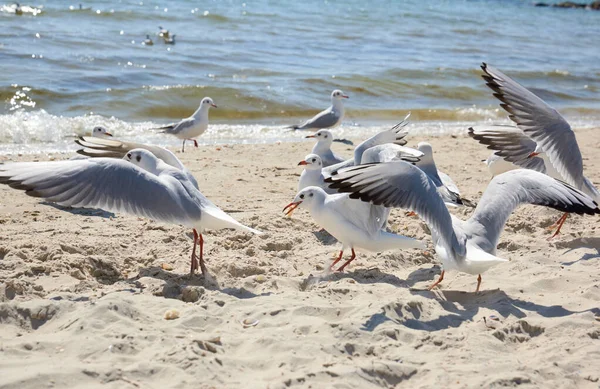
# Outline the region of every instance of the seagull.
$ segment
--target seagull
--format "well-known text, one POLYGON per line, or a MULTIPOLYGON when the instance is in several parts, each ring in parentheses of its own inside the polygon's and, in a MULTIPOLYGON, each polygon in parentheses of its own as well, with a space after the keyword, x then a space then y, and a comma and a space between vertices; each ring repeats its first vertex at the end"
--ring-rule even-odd
POLYGON ((164 37, 164 43, 166 44, 170 44, 174 45, 175 44, 175 40, 176 34, 174 34, 171 36, 164 37))
POLYGON ((210 107, 218 108, 210 97, 206 97, 202 99, 199 107, 193 115, 178 122, 154 129, 165 130, 161 133, 171 134, 178 138, 183 140, 182 151, 184 153, 186 140, 190 140, 194 142, 195 147, 199 147, 197 141, 193 139, 203 134, 206 130, 208 126, 208 115, 210 107))
POLYGON ((91 133, 92 138, 93 137, 102 138, 109 138, 114 136, 104 127, 102 126, 97 126, 95 127, 94 127, 91 133))
POLYGON ((544 174, 532 170, 518 169, 501 174, 492 179, 471 217, 467 221, 463 221, 451 215, 438 193, 436 184, 419 168, 402 160, 390 163, 361 165, 340 170, 327 180, 331 188, 350 193, 350 198, 357 199, 377 205, 404 208, 417 213, 428 225, 431 231, 436 253, 442 264, 443 270, 438 280, 430 286, 430 290, 441 282, 447 270, 456 270, 478 276, 476 292, 478 292, 481 284, 481 274, 493 266, 507 261, 496 256, 498 240, 508 218, 515 208, 521 204, 541 205, 567 212, 582 214, 600 214, 600 210, 597 203, 584 193, 568 184, 556 180, 544 174))
POLYGON ((474 207, 470 201, 462 198, 456 185, 452 179, 445 173, 438 171, 433 156, 433 152, 431 144, 424 142, 420 142, 416 148, 424 154, 417 163, 416 161, 416 166, 423 170, 435 184, 441 197, 448 206, 455 207, 464 205, 468 205, 474 207))
POLYGON ((144 45, 148 46, 152 46, 153 44, 153 42, 149 35, 147 33, 146 38, 143 43, 144 45))
POLYGON ((159 32, 158 34, 160 37, 167 38, 169 37, 169 31, 161 26, 159 26, 159 32))
POLYGON ((344 115, 344 110, 343 99, 347 99, 350 98, 340 90, 334 90, 331 94, 331 106, 300 125, 295 125, 288 127, 294 130, 318 130, 335 127, 339 125, 343 119, 344 115))
POLYGON ((192 252, 190 274, 199 268, 203 275, 208 274, 203 259, 203 248, 204 240, 202 234, 205 229, 218 229, 229 228, 257 234, 261 232, 241 224, 208 200, 197 188, 197 183, 191 177, 189 171, 176 168, 166 163, 146 149, 134 149, 127 152, 124 159, 106 158, 95 158, 48 162, 19 162, 0 165, 0 184, 6 184, 15 189, 24 190, 27 195, 41 198, 65 206, 95 208, 117 213, 121 212, 165 223, 178 224, 193 229, 194 245, 192 252), (196 255, 196 245, 200 245, 200 257, 196 255))
POLYGON ((313 138, 317 139, 317 143, 313 146, 312 153, 313 154, 319 155, 325 167, 336 164, 346 161, 343 157, 337 155, 331 150, 331 146, 333 141, 333 136, 331 132, 327 130, 321 130, 312 135, 308 135, 304 138, 313 138))
POLYGON ((422 249, 426 247, 422 242, 411 238, 387 232, 382 229, 384 221, 377 217, 373 217, 372 213, 374 209, 370 204, 351 199, 348 194, 339 194, 329 195, 321 188, 314 186, 310 186, 298 192, 293 201, 283 209, 289 217, 296 208, 306 208, 318 224, 343 244, 337 259, 330 265, 330 269, 342 259, 343 252, 349 248, 352 254, 350 259, 337 269, 342 270, 356 258, 355 248, 375 252, 381 252, 389 250, 411 248, 418 248, 422 249))
POLYGON ((487 146, 488 149, 495 150, 494 154, 507 163, 504 165, 508 172, 508 167, 531 169, 549 175, 555 179, 564 180, 562 176, 553 166, 545 153, 538 144, 529 137, 518 127, 494 125, 495 126, 481 126, 469 127, 468 132, 469 136, 476 140, 480 143, 487 146))
POLYGON ((22 15, 23 13, 23 11, 19 3, 15 3, 14 8, 16 16, 17 15, 22 15))
POLYGON ((299 162, 297 166, 304 166, 304 169, 300 177, 298 187, 298 191, 310 186, 315 186, 319 187, 329 194, 334 194, 338 191, 329 188, 325 183, 325 179, 322 173, 322 162, 320 157, 315 154, 308 154, 305 159, 299 162))
MULTIPOLYGON (((482 76, 488 87, 494 91, 494 96, 502 102, 501 107, 508 112, 510 118, 524 134, 537 143, 536 150, 532 156, 538 155, 543 149, 550 163, 565 182, 587 194, 596 202, 600 202, 600 193, 590 180, 583 175, 583 165, 582 156, 576 140, 575 134, 568 123, 556 110, 530 91, 498 70, 484 63, 480 66, 485 74, 482 76)), ((568 215, 566 212, 557 223, 558 229, 550 239, 558 235, 568 215)))
POLYGON ((486 159, 481 161, 485 164, 492 175, 492 179, 495 176, 511 170, 518 169, 519 167, 510 162, 507 161, 502 157, 498 155, 494 152, 486 159))

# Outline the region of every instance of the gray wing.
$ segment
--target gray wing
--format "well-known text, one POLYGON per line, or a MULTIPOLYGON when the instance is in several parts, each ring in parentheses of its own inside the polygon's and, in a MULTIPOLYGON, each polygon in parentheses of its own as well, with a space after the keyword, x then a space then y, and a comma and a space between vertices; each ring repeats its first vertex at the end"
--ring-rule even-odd
POLYGON ((349 192, 351 198, 356 198, 377 205, 381 205, 388 208, 393 207, 409 209, 417 213, 435 233, 449 252, 453 253, 455 258, 461 258, 465 256, 466 252, 465 244, 466 240, 464 236, 457 236, 453 228, 451 217, 433 182, 422 170, 406 162, 397 161, 388 163, 361 165, 340 170, 325 181, 331 183, 330 187, 336 189, 340 192, 349 192))
POLYGON ((408 142, 404 139, 409 132, 404 128, 409 124, 408 120, 410 116, 410 112, 402 121, 390 129, 385 131, 380 132, 366 140, 356 147, 354 153, 354 160, 363 163, 367 163, 361 159, 365 151, 375 146, 389 143, 403 146, 408 142))
POLYGON ((340 118, 339 113, 333 110, 331 106, 329 108, 321 112, 301 125, 292 127, 295 129, 301 130, 308 129, 323 129, 332 127, 336 125, 340 118))
POLYGON ((510 214, 521 204, 529 204, 540 205, 556 209, 563 212, 582 214, 595 214, 600 213, 598 206, 590 197, 566 183, 554 179, 544 174, 532 170, 518 169, 499 174, 491 181, 483 195, 473 215, 465 224, 465 233, 472 235, 478 246, 488 252, 495 252, 499 237, 510 214))
POLYGON ((330 177, 332 173, 342 168, 354 166, 354 159, 352 158, 339 163, 325 167, 322 169, 322 173, 325 178, 326 178, 330 177))
POLYGON ((526 135, 522 130, 516 127, 502 126, 477 126, 468 129, 469 136, 476 140, 480 143, 487 146, 488 149, 496 151, 495 155, 502 157, 503 159, 520 167, 537 171, 542 173, 546 173, 546 167, 543 159, 539 157, 528 157, 537 149, 537 143, 526 135))
POLYGON ((379 163, 403 160, 408 162, 417 163, 424 154, 420 151, 415 149, 395 144, 388 143, 371 147, 363 153, 361 161, 363 163, 379 163))
POLYGON ((188 118, 184 119, 179 122, 175 123, 159 128, 165 130, 161 132, 174 135, 178 134, 184 130, 194 125, 195 120, 192 116, 192 118, 188 118))
POLYGON ((501 106, 509 113, 509 118, 516 123, 522 131, 542 147, 552 164, 566 181, 577 188, 581 188, 584 182, 582 156, 576 140, 575 135, 570 126, 560 114, 537 96, 516 82, 493 67, 488 66, 484 63, 481 67, 486 74, 482 76, 486 82, 487 86, 495 92, 494 96, 502 102, 501 106))
POLYGON ((168 174, 154 175, 124 160, 108 158, 92 158, 80 160, 49 162, 15 163, 0 165, 0 184, 6 184, 16 189, 24 190, 27 195, 46 199, 64 206, 98 208, 112 212, 121 212, 148 218, 165 223, 180 224, 190 227, 200 219, 200 207, 194 195, 194 189, 180 172, 174 169, 168 174))
POLYGON ((195 187, 198 189, 198 184, 195 178, 191 173, 175 155, 169 150, 160 146, 148 145, 140 143, 120 141, 112 139, 107 139, 92 137, 81 137, 74 142, 84 147, 84 149, 77 150, 78 154, 94 158, 101 157, 122 159, 129 150, 136 149, 144 149, 149 151, 164 162, 171 166, 184 172, 195 187))

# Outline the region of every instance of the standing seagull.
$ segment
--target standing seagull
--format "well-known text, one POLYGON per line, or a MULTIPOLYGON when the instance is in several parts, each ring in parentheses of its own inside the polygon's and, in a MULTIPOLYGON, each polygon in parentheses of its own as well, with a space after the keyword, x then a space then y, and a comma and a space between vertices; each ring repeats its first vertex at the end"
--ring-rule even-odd
POLYGON ((419 168, 403 161, 386 163, 361 165, 340 170, 325 181, 334 183, 329 186, 341 192, 351 193, 350 197, 381 206, 404 208, 417 213, 429 226, 436 252, 444 267, 439 279, 429 289, 439 284, 443 279, 445 272, 452 269, 478 276, 477 293, 481 283, 481 274, 492 266, 507 261, 496 256, 498 240, 506 222, 513 210, 521 204, 541 205, 567 212, 582 214, 600 214, 599 206, 589 196, 567 184, 556 180, 544 174, 531 170, 520 169, 507 172, 497 176, 491 181, 471 217, 465 222, 449 214, 442 198, 438 195, 435 183, 419 168))
POLYGON ((317 130, 335 127, 339 125, 343 119, 344 115, 344 110, 343 99, 348 99, 349 97, 340 90, 334 90, 331 94, 331 106, 300 125, 295 125, 288 127, 294 130, 317 130))
POLYGON ((208 115, 210 107, 218 108, 210 97, 205 97, 197 110, 193 115, 176 123, 173 123, 156 129, 164 130, 163 133, 174 135, 176 137, 183 140, 182 151, 184 153, 186 139, 194 142, 195 147, 198 147, 198 143, 194 138, 199 136, 205 132, 208 126, 208 115))
MULTIPOLYGON (((566 120, 554 109, 533 93, 495 68, 483 63, 480 68, 486 73, 482 76, 488 87, 494 91, 494 96, 502 102, 501 107, 507 111, 511 120, 529 137, 537 143, 535 156, 543 151, 547 156, 550 163, 562 177, 564 181, 590 196, 595 202, 600 202, 600 193, 589 180, 583 174, 583 167, 582 156, 576 140, 575 134, 566 120)), ((557 223, 558 227, 556 232, 551 238, 558 234, 568 215, 566 212, 557 223)))
POLYGON ((323 163, 323 167, 325 167, 340 163, 346 160, 342 157, 337 155, 331 150, 331 146, 333 141, 333 136, 331 132, 327 130, 321 130, 312 135, 308 135, 304 138, 313 138, 317 139, 317 143, 313 146, 312 153, 317 155, 321 158, 323 163))
MULTIPOLYGON (((6 184, 16 189, 24 190, 27 195, 42 198, 64 206, 95 208, 117 213, 121 212, 166 223, 183 225, 193 229, 194 237, 194 245, 191 257, 191 273, 200 268, 203 274, 207 273, 203 258, 203 241, 202 232, 206 229, 216 229, 231 228, 256 234, 261 232, 243 225, 224 212, 210 201, 198 189, 188 170, 179 169, 165 163, 151 152, 144 149, 135 149, 127 152, 124 159, 101 158, 48 162, 20 162, 0 165, 0 184, 6 184), (196 245, 200 245, 200 257, 196 256, 196 245)), ((174 159, 176 157, 165 149, 174 159)))
POLYGON ((386 218, 381 218, 376 208, 370 204, 351 199, 347 194, 337 194, 329 195, 322 188, 310 186, 298 192, 293 201, 284 208, 284 212, 289 216, 297 208, 307 208, 316 222, 342 244, 342 248, 337 258, 330 266, 331 268, 342 259, 343 253, 347 248, 351 249, 352 257, 337 269, 341 271, 356 258, 355 248, 359 248, 373 252, 381 252, 395 249, 416 248, 422 249, 426 247, 422 242, 408 237, 387 232, 383 229, 386 218))

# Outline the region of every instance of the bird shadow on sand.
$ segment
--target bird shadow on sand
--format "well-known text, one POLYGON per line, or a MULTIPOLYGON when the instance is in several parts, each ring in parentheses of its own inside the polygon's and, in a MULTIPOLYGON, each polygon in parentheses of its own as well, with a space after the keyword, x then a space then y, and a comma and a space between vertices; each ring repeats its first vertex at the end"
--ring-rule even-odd
POLYGON ((540 316, 549 318, 562 317, 588 312, 600 316, 600 308, 595 308, 579 311, 571 311, 559 305, 547 306, 509 296, 503 290, 485 290, 477 293, 471 292, 444 290, 424 290, 410 289, 411 294, 433 300, 437 304, 447 313, 434 317, 436 309, 419 300, 389 303, 383 306, 380 311, 374 314, 363 324, 362 329, 368 331, 373 331, 381 324, 389 321, 412 329, 433 332, 458 327, 466 322, 472 322, 479 313, 482 307, 495 312, 504 319, 511 317, 522 319, 526 318, 530 312, 535 312, 540 316))
POLYGON ((556 243, 556 248, 569 248, 564 254, 566 254, 576 249, 583 248, 589 248, 597 251, 595 253, 588 253, 584 254, 581 258, 573 261, 565 262, 561 262, 561 265, 566 266, 570 266, 581 261, 585 261, 597 258, 600 258, 600 238, 594 237, 589 237, 583 238, 579 237, 568 241, 560 241, 556 243))
POLYGON ((117 216, 114 213, 105 211, 100 209, 84 208, 75 208, 62 206, 55 203, 49 202, 44 202, 39 203, 41 204, 52 207, 61 211, 67 212, 75 215, 86 216, 98 217, 105 218, 113 218, 117 216))
POLYGON ((322 229, 321 230, 312 232, 316 239, 321 243, 328 246, 331 245, 338 243, 337 239, 330 234, 326 231, 327 230, 322 229))
POLYGON ((365 284, 386 283, 398 287, 406 287, 406 283, 396 276, 391 274, 382 272, 377 268, 371 268, 367 269, 360 269, 350 272, 324 272, 315 274, 311 274, 300 283, 300 290, 305 291, 309 290, 316 285, 323 282, 327 282, 338 281, 344 279, 352 279, 360 284, 365 284))
POLYGON ((217 291, 230 296, 240 299, 246 299, 271 295, 271 293, 266 293, 256 294, 244 288, 226 287, 221 287, 217 279, 211 274, 207 277, 201 274, 179 274, 168 271, 156 266, 141 268, 137 276, 125 280, 139 288, 146 288, 139 280, 142 278, 147 277, 163 281, 161 295, 166 298, 181 299, 184 288, 192 286, 199 286, 211 291, 217 291))

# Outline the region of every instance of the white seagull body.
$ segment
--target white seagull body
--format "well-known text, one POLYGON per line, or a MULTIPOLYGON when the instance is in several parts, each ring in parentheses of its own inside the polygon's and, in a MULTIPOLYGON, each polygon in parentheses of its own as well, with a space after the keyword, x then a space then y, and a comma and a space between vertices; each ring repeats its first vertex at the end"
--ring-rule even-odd
POLYGON ((163 133, 169 134, 183 140, 182 151, 184 153, 186 140, 192 140, 197 148, 198 146, 197 141, 194 139, 204 133, 208 127, 209 121, 209 109, 212 107, 217 107, 210 97, 205 97, 201 102, 200 106, 193 115, 178 122, 161 127, 155 129, 161 129, 163 133))
MULTIPOLYGON (((543 174, 530 170, 519 169, 496 176, 489 185, 470 219, 463 221, 450 215, 442 199, 438 194, 436 185, 422 170, 406 162, 400 161, 388 163, 364 165, 343 169, 339 171, 326 181, 334 183, 330 186, 342 192, 351 192, 350 197, 387 207, 405 208, 415 212, 427 223, 430 228, 435 249, 445 271, 453 269, 470 274, 479 274, 477 288, 478 292, 481 280, 480 274, 495 265, 507 261, 496 256, 496 249, 500 235, 509 216, 518 205, 527 203, 541 205, 568 212, 583 214, 599 214, 600 210, 595 202, 583 192, 543 174)), ((444 271, 441 277, 431 288, 438 284, 443 278, 444 271)))
POLYGON ((331 106, 300 125, 294 125, 290 127, 294 130, 317 130, 331 128, 338 126, 342 122, 344 115, 344 108, 343 99, 349 98, 340 90, 334 90, 331 94, 331 106))
POLYGON ((16 189, 25 190, 27 195, 40 197, 63 206, 97 208, 116 213, 125 213, 166 223, 177 224, 194 229, 194 249, 192 255, 192 272, 198 267, 195 255, 196 242, 200 243, 200 267, 203 273, 206 272, 202 258, 203 239, 201 233, 206 229, 231 228, 257 234, 261 232, 243 225, 225 213, 204 196, 197 188, 197 184, 187 170, 182 170, 169 165, 146 149, 135 149, 127 152, 124 159, 106 158, 93 158, 70 161, 15 163, 0 165, 0 183, 8 185, 16 189), (200 231, 199 238, 196 231, 200 231))

